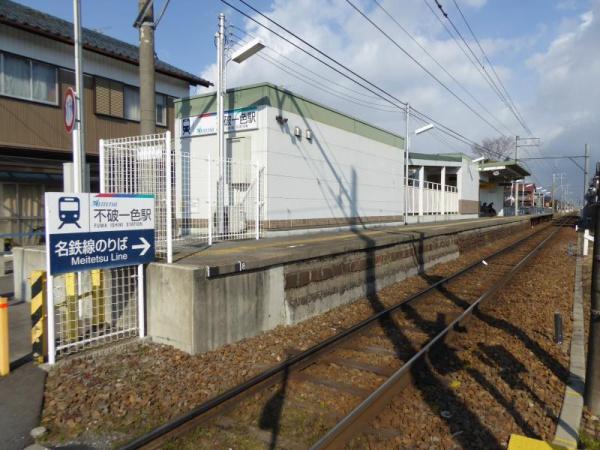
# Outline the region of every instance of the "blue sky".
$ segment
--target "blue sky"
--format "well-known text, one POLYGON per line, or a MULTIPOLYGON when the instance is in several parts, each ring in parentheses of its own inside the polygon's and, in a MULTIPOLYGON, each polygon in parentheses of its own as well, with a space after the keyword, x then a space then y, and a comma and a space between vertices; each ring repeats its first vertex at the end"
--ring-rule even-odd
MULTIPOLYGON (((580 154, 584 143, 592 143, 592 156, 599 156, 594 144, 600 147, 598 120, 600 93, 596 85, 600 75, 600 67, 589 55, 597 53, 600 40, 600 0, 457 0, 516 104, 535 135, 543 140, 542 154, 580 154)), ((376 31, 343 0, 250 1, 256 7, 395 95, 476 141, 498 134, 461 105, 376 31)), ((156 33, 156 51, 160 58, 181 68, 214 81, 215 50, 213 37, 216 30, 218 12, 225 12, 229 22, 253 34, 258 34, 269 47, 260 54, 282 61, 276 51, 300 65, 297 71, 309 69, 327 78, 325 85, 339 83, 347 89, 360 89, 241 17, 217 0, 172 0, 156 33)), ((427 8, 425 2, 434 5, 433 0, 379 0, 457 79, 470 90, 512 134, 526 135, 512 115, 456 46, 427 8)), ((241 65, 229 64, 228 69, 228 86, 264 81, 283 85, 302 94, 401 134, 404 128, 402 115, 395 113, 379 113, 315 89, 261 58, 253 58, 241 65)), ((137 0, 82 0, 83 25, 134 44, 139 39, 132 23, 137 13, 137 0)), ((460 94, 464 95, 376 6, 372 0, 352 0, 380 24, 419 60, 460 94)), ((415 150, 427 152, 470 151, 467 146, 451 141, 439 133, 414 140, 415 150)), ((553 171, 566 171, 573 180, 582 178, 575 166, 566 161, 552 162, 531 162, 530 166, 536 173, 536 182, 548 185, 553 171)), ((72 0, 18 0, 22 3, 68 20, 72 20, 72 0)), ((477 48, 451 0, 439 0, 471 45, 477 48)), ((156 0, 155 12, 160 10, 165 0, 156 0)), ((228 1, 246 10, 237 0, 228 1)), ((381 99, 369 98, 371 102, 381 103, 381 99)), ((529 149, 530 156, 540 156, 529 149)))

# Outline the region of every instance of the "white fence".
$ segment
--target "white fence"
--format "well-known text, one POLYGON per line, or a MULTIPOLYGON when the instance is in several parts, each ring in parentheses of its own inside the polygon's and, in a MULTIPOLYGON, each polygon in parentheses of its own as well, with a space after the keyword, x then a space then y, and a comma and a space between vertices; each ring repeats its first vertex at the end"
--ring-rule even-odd
POLYGON ((261 223, 264 219, 264 172, 258 164, 245 160, 228 159, 221 165, 218 160, 181 151, 173 151, 170 132, 161 134, 100 141, 100 176, 101 192, 118 193, 150 193, 155 195, 156 221, 155 243, 157 256, 172 262, 173 251, 179 249, 212 244, 213 240, 256 238, 261 237, 261 223))
POLYGON ((409 178, 407 197, 407 214, 412 215, 433 215, 458 214, 459 210, 459 196, 457 187, 426 181, 422 183, 418 180, 409 178))

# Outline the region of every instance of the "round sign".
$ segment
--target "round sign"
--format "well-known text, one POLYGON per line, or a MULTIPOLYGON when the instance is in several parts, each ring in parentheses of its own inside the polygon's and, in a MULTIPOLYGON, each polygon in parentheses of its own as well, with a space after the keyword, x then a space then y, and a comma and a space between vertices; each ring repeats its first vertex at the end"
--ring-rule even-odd
POLYGON ((69 87, 65 93, 64 102, 64 122, 65 128, 68 133, 71 133, 74 127, 76 115, 76 102, 75 93, 73 89, 69 87))
POLYGON ((495 176, 497 176, 501 173, 498 171, 494 171, 493 174, 495 176))

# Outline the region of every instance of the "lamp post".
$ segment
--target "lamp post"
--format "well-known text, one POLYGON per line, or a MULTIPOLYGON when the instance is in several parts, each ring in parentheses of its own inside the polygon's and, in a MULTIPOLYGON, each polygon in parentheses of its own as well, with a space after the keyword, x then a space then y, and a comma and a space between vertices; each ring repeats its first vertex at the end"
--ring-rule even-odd
MULTIPOLYGON (((224 96, 226 92, 225 73, 227 61, 225 55, 226 46, 225 29, 225 17, 223 13, 219 14, 218 30, 215 36, 217 41, 217 69, 218 73, 217 88, 217 132, 219 159, 219 183, 217 193, 217 198, 218 234, 222 237, 227 232, 225 225, 225 190, 228 185, 226 165, 226 154, 224 128, 225 126, 224 103, 224 96)), ((253 40, 233 53, 231 59, 237 63, 241 63, 265 47, 259 40, 253 40)))
MULTIPOLYGON (((409 165, 410 143, 409 121, 410 117, 410 104, 406 103, 406 117, 405 122, 406 126, 405 139, 405 155, 404 162, 405 166, 404 179, 404 224, 407 225, 408 213, 408 188, 409 186, 408 181, 409 165)), ((428 131, 434 129, 434 124, 431 123, 415 130, 414 129, 414 134, 417 135, 428 131)))

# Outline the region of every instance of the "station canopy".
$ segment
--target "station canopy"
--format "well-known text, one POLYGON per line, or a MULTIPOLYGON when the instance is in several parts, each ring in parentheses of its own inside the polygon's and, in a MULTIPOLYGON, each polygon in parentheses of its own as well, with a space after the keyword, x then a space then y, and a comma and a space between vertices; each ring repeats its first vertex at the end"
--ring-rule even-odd
POLYGON ((515 160, 497 161, 491 161, 487 160, 479 165, 479 172, 487 182, 499 184, 504 183, 509 183, 513 181, 521 179, 531 174, 515 160))

